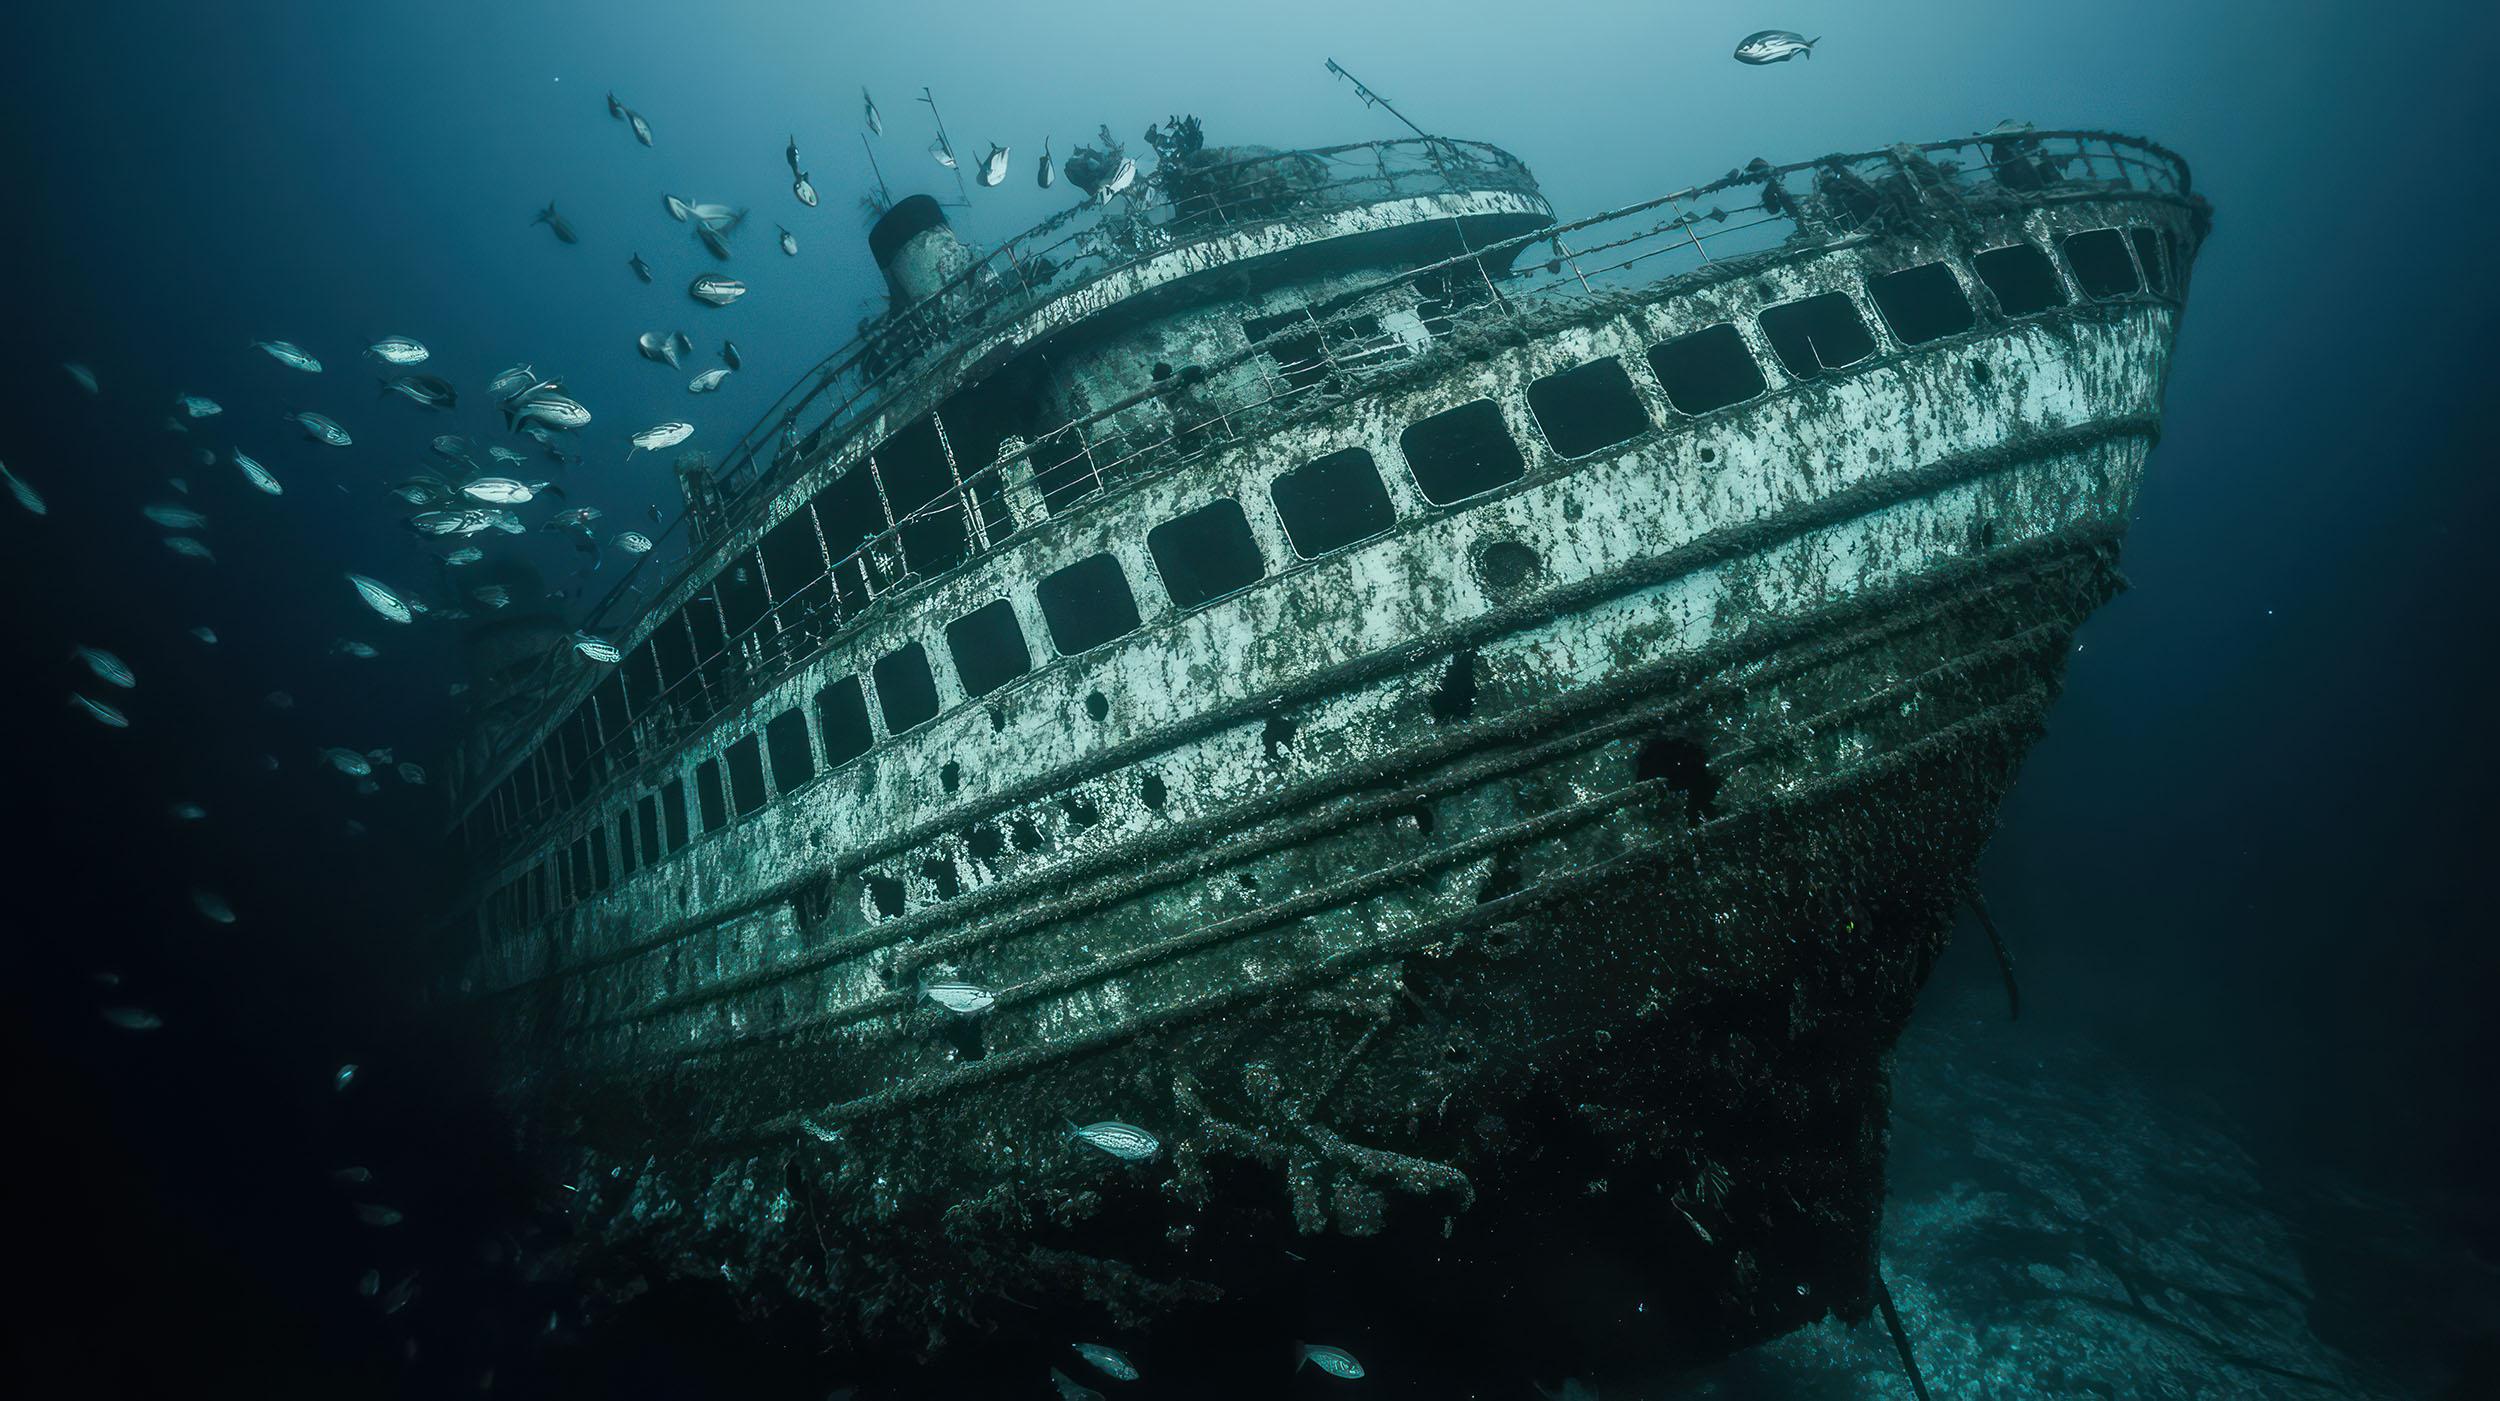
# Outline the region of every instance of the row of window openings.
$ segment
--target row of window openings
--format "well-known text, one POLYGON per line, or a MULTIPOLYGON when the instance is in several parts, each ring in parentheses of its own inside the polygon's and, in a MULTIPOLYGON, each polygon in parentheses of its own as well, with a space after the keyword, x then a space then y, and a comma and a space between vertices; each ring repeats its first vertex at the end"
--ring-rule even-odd
MULTIPOLYGON (((689 609, 683 640, 665 623, 506 784, 515 791, 498 823, 523 821, 557 786, 534 768, 554 748, 575 802, 591 787, 589 756, 604 745, 632 754, 627 694, 656 695, 664 675, 682 678, 696 670, 698 615, 726 636, 728 619, 689 609)), ((1271 499, 1296 553, 1311 559, 1383 533, 1396 524, 1397 513, 1369 452, 1349 447, 1282 474, 1270 486, 1271 499)), ((1399 443, 1419 489, 1434 505, 1447 505, 1496 489, 1523 476, 1527 465, 1493 401, 1484 398, 1422 420, 1404 430, 1399 443)), ((1265 563, 1239 502, 1223 498, 1151 529, 1146 540, 1173 606, 1188 610, 1265 578, 1265 563)), ((1540 378, 1528 387, 1528 408, 1556 454, 1582 458, 1648 431, 1654 423, 1620 362, 1608 356, 1540 378)), ((1651 347, 1646 358, 1673 408, 1698 416, 1765 393, 1768 381, 1733 324, 1723 323, 1651 347)), ((1075 656, 1139 627, 1136 601, 1117 558, 1101 552, 1041 579, 1036 597, 1058 653, 1075 656)), ((1801 381, 1857 363, 1875 352, 1874 336, 1847 295, 1836 290, 1765 308, 1756 323, 1786 372, 1801 381)), ((1869 279, 1870 299, 1900 342, 1914 345, 1973 330, 1977 318, 1951 266, 1933 261, 1869 279)), ((2064 251, 2085 294, 2103 300, 2168 289, 2168 259, 2154 230, 2086 230, 2064 239, 2064 251)), ((1010 603, 1001 598, 947 625, 946 641, 967 698, 981 698, 1031 670, 1030 651, 1010 603)), ((2025 243, 1977 253, 1974 270, 2007 316, 2036 314, 2068 303, 2058 272, 2037 246, 2025 243)), ((935 717, 941 703, 924 648, 916 641, 883 656, 870 668, 888 733, 901 734, 935 717)), ((804 523, 823 563, 823 535, 811 504, 769 533, 754 562, 766 581, 774 572, 774 537, 804 523)), ((829 764, 845 762, 871 744, 862 701, 854 740, 827 722, 829 764)), ((743 565, 721 576, 743 588, 743 565)))

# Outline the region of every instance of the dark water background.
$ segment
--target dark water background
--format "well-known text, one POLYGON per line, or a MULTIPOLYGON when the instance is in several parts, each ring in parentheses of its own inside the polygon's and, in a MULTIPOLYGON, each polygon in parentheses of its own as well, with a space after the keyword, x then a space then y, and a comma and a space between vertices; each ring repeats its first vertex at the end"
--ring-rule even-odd
MULTIPOLYGON (((858 87, 875 88, 889 128, 877 151, 896 193, 943 190, 916 90, 932 85, 960 150, 1012 143, 1016 175, 960 217, 968 238, 999 239, 1060 207, 1030 185, 1032 154, 1194 111, 1214 142, 1312 145, 1398 134, 1320 68, 1334 55, 1433 131, 1491 140, 1523 156, 1566 216, 1628 202, 1741 164, 1977 130, 2007 116, 2146 133, 2185 152, 2217 211, 2173 367, 2166 429, 2125 555, 2135 587, 2093 622, 1985 868, 1988 895, 2020 953, 2031 1013, 1993 1052, 2089 1066, 2229 1128, 2285 1211, 2317 1292, 2311 1322, 2391 1390, 2473 1389, 2495 1347, 2469 1320, 2499 1241, 2492 792, 2495 286, 2491 5, 1441 4, 847 6, 163 4, 21 7, 0 21, 11 333, 0 340, 0 459, 51 498, 43 521, 0 502, 5 651, 10 1198, 17 1221, 9 1374, 45 1393, 141 1394, 254 1381, 272 1394, 462 1391, 496 1358, 503 1392, 821 1395, 805 1339, 746 1339, 699 1296, 555 1350, 531 1341, 560 1290, 522 1291, 457 1263, 530 1201, 456 1047, 383 1038, 390 1007, 434 965, 421 915, 441 893, 433 789, 354 800, 313 755, 333 743, 444 767, 458 665, 448 628, 390 628, 354 601, 341 570, 431 582, 381 493, 445 430, 498 442, 481 384, 516 359, 559 370, 599 416, 565 485, 623 530, 671 494, 658 460, 619 462, 630 427, 686 416, 719 448, 877 304, 862 236, 858 87), (731 270, 756 290, 717 312, 678 291, 709 260, 661 209, 661 191, 754 207, 731 270), (375 398, 357 348, 386 331, 419 336, 466 398, 452 416, 375 398), (114 648, 141 674, 125 733, 67 712, 74 641, 114 648), (373 1265, 427 1270, 425 1353, 404 1371, 401 1335, 350 1288, 373 1265), (174 559, 137 512, 187 477, 218 565, 174 559), (412 1221, 377 1246, 326 1173, 370 1161, 412 1221), (1771 25, 1825 36, 1819 59, 1758 71, 1727 60, 1737 36, 1771 25), (635 333, 683 326, 698 350, 677 373, 634 356, 635 333), (729 334, 748 367, 708 400, 681 390, 729 334), (324 410, 357 435, 346 452, 301 442, 280 412, 324 410), (327 363, 315 378, 245 348, 256 336, 297 340, 327 363), (825 206, 791 201, 780 149, 795 132, 825 206), (148 1005, 168 1027, 134 1038, 99 1022, 106 1000, 148 1005), (2355 1263, 2400 1236, 2448 1262, 2416 1270, 2355 1263), (160 422, 186 390, 226 407, 179 437, 160 422), (657 128, 649 151, 604 114, 611 87, 657 128), (192 913, 192 885, 224 892, 243 917, 219 928, 192 913), (528 221, 552 196, 582 232, 568 248, 528 221), (287 483, 264 498, 224 459, 237 446, 287 483), (326 655, 338 635, 384 647, 373 662, 326 655), (374 1069, 344 1097, 328 1075, 357 1058, 374 1069), (2322 1192, 2379 1206, 2302 1217, 2322 1192), (176 828, 172 798, 208 804, 209 823, 176 828), (62 359, 95 367, 100 399, 69 383, 62 359)), ((1941 968, 1930 1006, 1963 1008, 1996 977, 1973 938, 1941 968)), ((573 556, 537 537, 525 546, 558 582, 573 556)))

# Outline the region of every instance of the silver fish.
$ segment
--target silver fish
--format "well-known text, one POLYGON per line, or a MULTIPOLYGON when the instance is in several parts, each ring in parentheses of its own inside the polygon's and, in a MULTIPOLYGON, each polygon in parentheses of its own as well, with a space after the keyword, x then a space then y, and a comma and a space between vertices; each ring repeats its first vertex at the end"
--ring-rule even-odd
POLYGON ((308 438, 336 447, 349 447, 353 440, 345 429, 335 421, 319 413, 307 411, 296 411, 282 416, 288 421, 297 423, 308 438))
POLYGON ((1002 184, 1007 176, 1010 159, 1009 148, 993 143, 988 154, 977 164, 975 177, 978 184, 986 188, 994 188, 1002 184))
POLYGON ((715 259, 724 262, 730 260, 731 254, 724 234, 708 225, 696 224, 695 231, 698 240, 715 259))
POLYGON ((1136 163, 1132 158, 1123 157, 1109 179, 1102 187, 1099 198, 1107 203, 1110 198, 1128 189, 1135 181, 1138 171, 1136 163))
POLYGON ((466 484, 461 490, 463 494, 475 500, 501 505, 524 504, 534 499, 536 494, 530 485, 508 477, 481 477, 466 484))
POLYGON ((819 204, 819 195, 808 174, 800 173, 793 181, 793 192, 798 201, 809 208, 816 208, 819 204))
POLYGON ((690 337, 681 331, 671 333, 673 344, 680 355, 691 354, 693 347, 690 337))
POLYGON ((135 687, 135 675, 123 660, 110 651, 78 644, 73 650, 73 656, 85 664, 96 677, 112 685, 126 689, 135 687))
POLYGON ((120 1029, 135 1032, 144 1032, 159 1029, 165 1024, 157 1015, 142 1008, 126 1006, 114 1006, 101 1009, 101 1016, 108 1023, 120 1029))
POLYGON ((402 376, 382 382, 383 392, 396 393, 426 408, 442 410, 456 407, 457 393, 454 386, 438 376, 420 374, 402 376))
POLYGON ((385 1228, 397 1225, 405 1219, 402 1213, 388 1206, 358 1203, 354 1209, 358 1219, 365 1224, 385 1228))
POLYGON ((645 358, 674 367, 678 366, 680 354, 673 337, 655 332, 644 332, 638 338, 638 350, 645 358))
POLYGON ((630 436, 629 458, 635 450, 659 450, 675 446, 688 440, 696 430, 693 424, 680 421, 671 421, 642 430, 630 436))
POLYGON ((298 370, 310 373, 320 373, 323 368, 319 360, 298 346, 282 340, 257 340, 252 342, 253 346, 263 350, 281 363, 298 370))
POLYGON ((733 232, 742 222, 747 211, 722 204, 697 202, 688 206, 689 212, 695 222, 722 233, 733 232))
POLYGON ((100 387, 94 372, 83 364, 75 362, 64 362, 63 368, 81 388, 91 395, 100 395, 100 387))
POLYGON ((648 284, 654 281, 653 273, 648 264, 636 253, 629 260, 629 267, 642 283, 648 284))
POLYGON ((189 892, 194 909, 204 918, 219 925, 231 925, 236 923, 236 914, 228 902, 216 892, 203 888, 195 887, 189 892))
POLYGON ((214 401, 198 395, 184 394, 177 397, 176 406, 187 416, 194 419, 217 415, 222 412, 222 406, 214 401))
POLYGON ((466 463, 469 459, 471 446, 468 440, 456 434, 439 434, 431 440, 430 449, 439 456, 466 463))
POLYGON ((1049 1375, 1052 1383, 1062 1401, 1104 1401, 1100 1393, 1075 1381, 1056 1368, 1050 1368, 1049 1375))
POLYGON ((32 487, 0 465, 0 482, 4 482, 12 496, 23 509, 36 516, 42 516, 48 514, 48 508, 42 496, 32 487))
POLYGON ((341 1066, 334 1074, 334 1092, 342 1092, 348 1088, 361 1068, 356 1063, 348 1063, 341 1066))
POLYGON ((524 463, 526 459, 519 452, 497 445, 488 445, 486 452, 490 459, 507 465, 518 466, 524 463))
POLYGON ((408 603, 390 587, 368 576, 350 572, 345 577, 365 603, 387 620, 404 624, 411 622, 413 615, 408 603))
POLYGON ((862 92, 864 111, 864 120, 872 135, 882 135, 883 129, 882 117, 868 90, 863 86, 862 92))
POLYGON ((185 536, 165 537, 164 542, 167 548, 178 555, 211 563, 216 562, 213 552, 199 540, 185 536))
POLYGON ((342 773, 352 777, 365 777, 371 774, 371 762, 364 754, 339 746, 331 746, 318 751, 321 758, 342 773))
POLYGON ((1056 170, 1051 153, 1049 139, 1046 138, 1044 151, 1041 156, 1037 170, 1037 186, 1046 191, 1054 186, 1056 178, 1056 170))
POLYGON ((626 117, 639 143, 649 149, 653 144, 652 133, 646 120, 637 112, 631 109, 626 109, 626 117))
POLYGON ((743 296, 748 290, 746 284, 736 279, 714 274, 704 274, 694 279, 688 289, 689 295, 696 300, 715 306, 725 306, 743 296))
POLYGON ((646 536, 639 532, 628 531, 617 536, 612 542, 617 548, 631 555, 643 555, 653 550, 653 542, 646 536))
POLYGON ((474 546, 465 546, 453 550, 442 557, 442 564, 455 567, 475 563, 483 558, 483 550, 474 546))
POLYGON ((615 645, 587 632, 576 632, 570 639, 574 651, 593 662, 601 664, 615 664, 621 661, 622 653, 615 645))
POLYGON ((334 639, 329 651, 334 655, 343 655, 362 660, 370 660, 376 658, 381 654, 373 646, 360 640, 345 638, 334 639))
POLYGON ((549 205, 536 216, 532 223, 547 223, 560 242, 573 245, 578 242, 577 234, 567 220, 557 212, 552 198, 549 205))
POLYGON ((742 356, 734 340, 724 339, 721 355, 725 364, 733 370, 742 369, 742 356))
POLYGON ((1151 1132, 1120 1121, 1101 1121, 1087 1125, 1078 1125, 1070 1121, 1068 1136, 1124 1161, 1141 1162, 1153 1159, 1160 1151, 1160 1142, 1151 1132))
POLYGON ((585 406, 563 395, 549 391, 540 391, 505 404, 503 410, 508 426, 517 427, 526 422, 534 421, 555 429, 568 430, 580 429, 591 421, 591 415, 585 406))
POLYGON ((489 608, 501 608, 509 605, 510 599, 509 588, 504 585, 489 585, 473 589, 470 594, 474 600, 489 608))
POLYGON ((69 697, 71 704, 108 728, 123 729, 128 728, 130 723, 126 715, 115 707, 74 692, 69 697))
POLYGON ((1070 1348, 1087 1362, 1114 1379, 1122 1381, 1134 1381, 1139 1379, 1140 1374, 1133 1364, 1119 1351, 1107 1345, 1092 1343, 1073 1343, 1070 1348))
POLYGON ((1360 1379, 1366 1374, 1362 1364, 1350 1353, 1343 1349, 1327 1345, 1301 1343, 1296 1342, 1296 1371, 1306 1362, 1331 1376, 1346 1380, 1360 1379))
POLYGON ((175 503, 158 503, 142 507, 142 516, 162 528, 184 530, 206 527, 208 518, 192 508, 175 503))
POLYGON ((1818 38, 1810 40, 1795 32, 1783 30, 1764 30, 1749 35, 1738 44, 1732 56, 1741 63, 1758 66, 1780 62, 1799 57, 1810 58, 1818 38))
POLYGON ((389 364, 403 366, 421 363, 430 358, 430 351, 418 341, 405 336, 385 336, 366 348, 366 354, 389 364))
POLYGON ((169 804, 168 812, 178 821, 198 821, 205 820, 208 814, 206 808, 197 802, 185 801, 177 801, 169 804))
POLYGON ((995 1005, 995 994, 972 983, 960 981, 941 981, 924 984, 920 995, 948 1011, 960 1015, 971 1015, 986 1011, 995 1005))
POLYGON ((254 487, 268 494, 279 495, 283 493, 283 488, 279 481, 259 463, 238 449, 232 452, 233 461, 254 487))
POLYGON ((527 528, 516 514, 508 510, 498 509, 489 509, 484 512, 487 527, 501 531, 507 534, 518 535, 527 533, 527 528))
POLYGON ((664 195, 667 208, 672 218, 680 222, 688 222, 691 216, 691 206, 686 202, 673 195, 664 195))
POLYGON ((412 786, 424 786, 427 781, 426 771, 420 766, 412 762, 401 762, 396 767, 396 771, 402 782, 412 786))
POLYGON ((495 376, 489 383, 489 392, 499 399, 509 399, 536 387, 540 381, 534 368, 526 364, 511 367, 495 376))
POLYGON ((212 628, 202 625, 190 629, 190 634, 204 645, 215 645, 218 640, 218 636, 212 628))
POLYGON ((951 170, 957 168, 958 162, 941 137, 932 140, 927 149, 933 160, 942 167, 951 170))
POLYGON ((779 231, 779 245, 786 256, 797 257, 798 247, 794 234, 785 227, 781 227, 779 231))
POLYGON ((688 385, 689 392, 699 394, 711 392, 719 388, 721 384, 732 372, 726 368, 713 368, 697 375, 688 385))
POLYGON ((163 429, 168 432, 186 434, 190 431, 186 425, 171 415, 167 415, 162 424, 163 429))

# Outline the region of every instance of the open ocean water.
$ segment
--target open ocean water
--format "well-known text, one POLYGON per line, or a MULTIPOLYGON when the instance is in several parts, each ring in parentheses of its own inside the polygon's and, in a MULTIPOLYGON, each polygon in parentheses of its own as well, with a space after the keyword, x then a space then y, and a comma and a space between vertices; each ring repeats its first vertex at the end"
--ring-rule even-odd
MULTIPOLYGON (((2025 1015, 2009 1022, 1986 940, 1964 927, 1897 1051, 1882 1261, 1932 1395, 1985 1397, 2500 1396, 2500 1128, 2492 717, 2499 334, 2491 4, 1477 3, 652 4, 19 6, 1 20, 13 334, 0 341, 0 463, 42 503, 0 499, 6 654, 8 1197, 16 1217, 5 1386, 19 1396, 748 1396, 1053 1395, 1038 1357, 956 1355, 937 1381, 851 1375, 805 1319, 744 1316, 732 1291, 682 1283, 595 1306, 563 1268, 562 1216, 485 1089, 487 1050, 412 1009, 463 952, 440 931, 459 872, 442 839, 466 673, 458 625, 392 623, 344 582, 354 572, 481 614, 489 607, 421 551, 388 487, 427 464, 438 433, 514 448, 564 494, 521 507, 525 534, 480 536, 492 579, 570 622, 632 563, 614 538, 676 516, 673 450, 624 454, 630 428, 683 418, 717 451, 885 303, 860 204, 873 189, 957 196, 929 155, 931 93, 964 157, 1007 143, 1011 177, 951 213, 967 241, 1001 241, 1076 197, 1035 187, 1033 157, 1193 113, 1213 140, 1298 148, 1404 134, 1322 65, 1333 57, 1423 128, 1515 152, 1565 218, 1622 205, 1741 166, 1979 132, 2003 120, 2144 134, 2184 154, 2216 212, 2170 369, 2164 427, 2123 557, 2131 588, 2088 623, 1981 872, 2021 971, 2025 1015), (596 416, 561 466, 496 419, 486 383, 516 361, 552 369, 596 416), (709 259, 662 194, 750 209, 726 265, 709 259), (1816 40, 1811 59, 1738 64, 1736 41, 1773 28, 1816 40), (713 270, 750 284, 734 307, 698 306, 678 288, 713 270), (434 412, 374 380, 439 375, 460 400, 434 412), (635 354, 637 334, 684 327, 693 345, 674 369, 635 354), (396 370, 363 353, 382 335, 415 336, 431 358, 396 370), (707 397, 685 392, 728 338, 740 365, 707 397), (306 410, 346 427, 334 448, 282 417, 306 410), (537 527, 582 506, 603 513, 586 534, 537 527), (648 147, 607 110, 611 92, 650 124, 648 147), (791 198, 791 140, 821 203, 791 198), (301 346, 322 369, 291 368, 259 341, 301 346), (863 141, 863 87, 887 130, 863 141)), ((1812 1326, 1710 1366, 1584 1372, 1552 1341, 1440 1336, 1428 1387, 1375 1354, 1363 1380, 1243 1374, 1234 1394, 1852 1398, 1910 1394, 1889 1336, 1873 1321, 1812 1326)), ((1395 1297, 1363 1301, 1378 1323, 1432 1336, 1395 1297)), ((1590 1318, 1645 1307, 1590 1282, 1590 1318)))

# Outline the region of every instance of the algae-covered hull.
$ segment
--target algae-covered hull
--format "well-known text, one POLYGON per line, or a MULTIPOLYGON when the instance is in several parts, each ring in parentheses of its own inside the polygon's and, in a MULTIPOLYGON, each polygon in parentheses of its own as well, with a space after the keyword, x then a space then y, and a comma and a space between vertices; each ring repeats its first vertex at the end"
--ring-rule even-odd
POLYGON ((1871 1300, 1883 1181, 1885 1066, 2087 613, 2111 593, 2204 211, 2168 153, 2101 135, 2018 133, 1747 172, 1619 212, 1555 225, 1509 158, 1426 146, 1434 185, 1321 193, 1329 155, 1267 153, 1165 172, 1166 213, 1112 231, 1130 246, 993 314, 963 303, 985 268, 918 213, 880 244, 909 344, 860 359, 864 407, 802 436, 798 418, 629 641, 651 661, 557 697, 572 716, 513 727, 524 768, 549 751, 582 773, 519 784, 509 746, 472 789, 480 954, 466 1002, 503 1046, 509 1102, 530 1143, 571 1177, 588 1270, 624 1290, 670 1274, 716 1277, 751 1305, 799 1301, 861 1346, 921 1346, 1042 1314, 1139 1329, 1195 1302, 1288 1289, 1306 1264, 1445 1299, 1445 1318, 1491 1305, 1478 1275, 1585 1271, 1584 1253, 1640 1241, 1633 1287, 1666 1305, 1642 1346, 1699 1357, 1871 1300), (894 505, 924 426, 946 468, 938 513, 894 505), (1154 1156, 1128 1162, 1066 1133, 1108 1119, 1155 1135, 1154 1156), (1035 358, 1056 365, 1041 415, 995 408, 1035 358), (867 481, 884 504, 857 535, 834 517, 867 481), (751 618, 731 612, 751 561, 761 597, 751 618))

